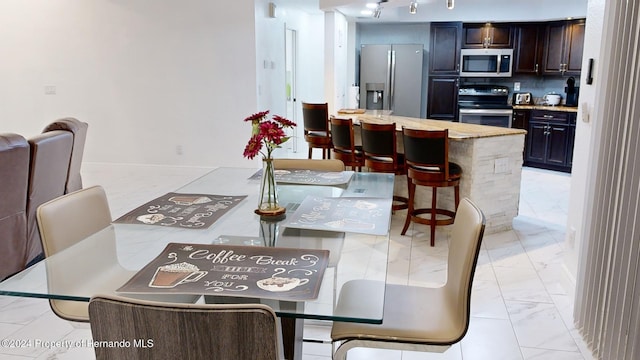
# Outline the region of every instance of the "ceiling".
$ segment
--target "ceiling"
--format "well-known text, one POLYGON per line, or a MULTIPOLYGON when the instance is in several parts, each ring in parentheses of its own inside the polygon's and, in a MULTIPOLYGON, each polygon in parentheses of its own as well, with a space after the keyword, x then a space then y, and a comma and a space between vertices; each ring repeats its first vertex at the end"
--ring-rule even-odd
POLYGON ((538 21, 560 19, 570 16, 583 18, 586 14, 588 0, 487 0, 455 0, 455 8, 449 11, 446 6, 446 0, 416 0, 418 4, 418 10, 416 14, 409 14, 409 5, 412 0, 381 0, 381 16, 377 19, 370 16, 361 15, 361 11, 365 9, 368 2, 380 2, 380 0, 272 0, 278 7, 283 9, 290 8, 309 13, 320 13, 324 11, 336 11, 345 15, 349 21, 380 23, 415 22, 451 21, 538 21))

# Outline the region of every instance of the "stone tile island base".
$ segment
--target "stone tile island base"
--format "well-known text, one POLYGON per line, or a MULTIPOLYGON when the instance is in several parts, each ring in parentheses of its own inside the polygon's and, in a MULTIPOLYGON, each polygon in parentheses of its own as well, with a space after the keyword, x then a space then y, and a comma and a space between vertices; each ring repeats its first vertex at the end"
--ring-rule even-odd
MULTIPOLYGON (((363 121, 381 123, 395 122, 398 130, 398 152, 403 150, 401 132, 402 126, 418 129, 449 129, 449 160, 461 166, 463 172, 460 184, 460 198, 468 197, 482 210, 486 218, 486 234, 496 233, 512 229, 512 220, 518 215, 525 134, 524 130, 503 128, 488 126, 455 123, 443 121, 410 118, 387 115, 383 116, 351 115, 356 123, 363 121)), ((454 209, 454 188, 438 188, 438 208, 454 209)), ((416 195, 416 208, 429 208, 431 203, 431 189, 418 185, 416 195)), ((396 194, 407 195, 406 176, 397 176, 395 184, 396 194)), ((360 141, 359 128, 355 128, 356 142, 360 141)))

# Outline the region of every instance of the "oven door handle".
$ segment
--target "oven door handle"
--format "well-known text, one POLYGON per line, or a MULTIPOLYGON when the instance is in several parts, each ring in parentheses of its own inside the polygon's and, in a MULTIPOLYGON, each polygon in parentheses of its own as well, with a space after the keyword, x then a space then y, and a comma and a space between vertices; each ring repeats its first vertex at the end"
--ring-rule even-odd
POLYGON ((468 109, 460 108, 459 111, 461 114, 465 114, 490 115, 512 115, 513 111, 514 110, 508 109, 468 109))

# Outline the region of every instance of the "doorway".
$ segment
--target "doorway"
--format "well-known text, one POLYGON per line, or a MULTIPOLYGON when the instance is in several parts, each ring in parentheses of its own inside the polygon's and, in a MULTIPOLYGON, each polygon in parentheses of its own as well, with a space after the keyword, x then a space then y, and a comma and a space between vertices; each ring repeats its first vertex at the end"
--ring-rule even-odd
POLYGON ((286 143, 290 143, 290 147, 289 150, 294 153, 298 153, 299 133, 298 129, 302 127, 301 126, 298 121, 297 111, 296 86, 296 71, 297 49, 297 33, 295 29, 286 28, 285 41, 285 80, 286 102, 286 118, 297 124, 296 128, 290 130, 291 139, 286 143))

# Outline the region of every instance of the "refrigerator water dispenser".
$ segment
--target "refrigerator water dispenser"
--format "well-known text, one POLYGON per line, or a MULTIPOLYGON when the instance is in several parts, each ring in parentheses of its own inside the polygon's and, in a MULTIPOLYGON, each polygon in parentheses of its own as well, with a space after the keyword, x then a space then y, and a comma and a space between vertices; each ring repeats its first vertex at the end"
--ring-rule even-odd
POLYGON ((384 101, 384 91, 385 83, 366 83, 366 109, 371 110, 382 110, 384 109, 383 105, 384 101))

